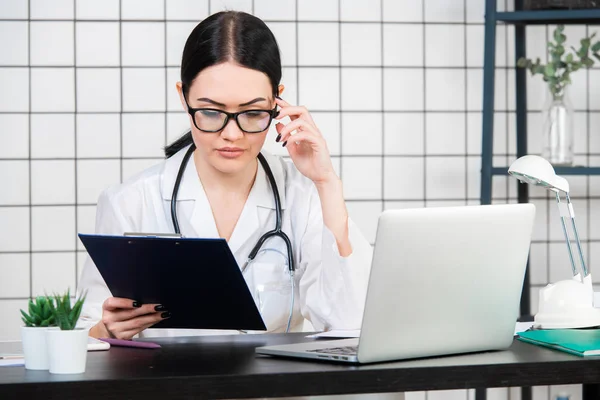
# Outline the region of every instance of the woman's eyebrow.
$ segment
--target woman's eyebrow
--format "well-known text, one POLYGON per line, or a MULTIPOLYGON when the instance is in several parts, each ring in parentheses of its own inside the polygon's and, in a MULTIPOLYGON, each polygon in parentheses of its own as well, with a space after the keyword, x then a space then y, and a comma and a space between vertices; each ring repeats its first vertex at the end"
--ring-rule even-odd
MULTIPOLYGON (((197 101, 205 102, 210 103, 214 105, 222 107, 226 107, 226 105, 222 103, 213 100, 209 98, 198 98, 197 101)), ((267 100, 261 96, 250 101, 243 103, 239 104, 240 107, 251 105, 258 102, 265 101, 267 100)))
POLYGON ((198 98, 197 101, 200 101, 210 103, 214 105, 222 107, 226 107, 226 105, 222 103, 218 102, 208 98, 198 98))
POLYGON ((266 99, 261 97, 258 97, 248 102, 240 104, 238 105, 241 107, 247 106, 258 102, 265 101, 266 101, 266 99))

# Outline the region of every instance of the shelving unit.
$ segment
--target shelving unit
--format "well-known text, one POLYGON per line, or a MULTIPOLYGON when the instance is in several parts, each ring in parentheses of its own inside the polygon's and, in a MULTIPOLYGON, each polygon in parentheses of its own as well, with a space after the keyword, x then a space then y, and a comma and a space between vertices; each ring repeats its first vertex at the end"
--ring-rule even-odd
MULTIPOLYGON (((525 56, 525 26, 529 24, 600 24, 600 9, 522 11, 522 0, 515 0, 515 12, 497 12, 497 0, 486 0, 483 85, 482 147, 481 172, 481 204, 491 204, 492 194, 492 177, 498 175, 507 175, 508 166, 497 167, 492 164, 493 152, 493 124, 494 112, 496 27, 498 23, 515 24, 515 60, 525 56)), ((527 115, 526 70, 518 67, 515 74, 516 114, 516 146, 517 158, 527 154, 527 115)), ((560 167, 555 169, 558 175, 600 175, 600 167, 578 167, 560 167)), ((530 308, 529 285, 529 273, 527 272, 525 285, 521 302, 521 316, 528 316, 530 308)), ((518 202, 527 202, 529 197, 528 185, 518 185, 518 202)))
MULTIPOLYGON (((485 23, 483 85, 482 144, 481 175, 481 204, 491 204, 492 196, 492 180, 494 176, 507 175, 508 166, 493 166, 493 144, 495 81, 496 27, 498 23, 511 24, 515 25, 515 60, 526 56, 526 25, 567 24, 600 24, 600 9, 556 10, 523 10, 523 0, 515 0, 515 12, 497 12, 497 0, 486 0, 485 11, 485 23)), ((516 115, 516 153, 517 158, 527 154, 527 96, 526 89, 527 69, 517 68, 515 73, 516 115)), ((600 175, 600 167, 585 167, 578 166, 554 168, 558 175, 600 175)), ((523 319, 530 318, 530 289, 529 268, 527 268, 520 306, 520 313, 523 319)), ((528 202, 529 198, 529 185, 518 185, 517 194, 519 203, 528 202)), ((521 399, 526 400, 531 399, 531 388, 523 388, 521 399)), ((477 389, 476 394, 476 400, 484 400, 486 396, 485 389, 477 389)))

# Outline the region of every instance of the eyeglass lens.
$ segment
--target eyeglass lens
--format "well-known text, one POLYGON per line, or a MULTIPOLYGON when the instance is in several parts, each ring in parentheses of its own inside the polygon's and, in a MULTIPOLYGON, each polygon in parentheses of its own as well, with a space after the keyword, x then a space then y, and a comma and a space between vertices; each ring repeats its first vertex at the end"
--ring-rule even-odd
MULTIPOLYGON (((241 113, 237 116, 237 122, 241 130, 250 133, 262 132, 268 128, 270 121, 271 114, 267 111, 255 110, 248 110, 248 111, 241 113)), ((202 109, 195 112, 194 118, 197 128, 203 131, 210 131, 215 132, 224 128, 227 120, 227 116, 225 113, 215 110, 202 110, 202 109)))

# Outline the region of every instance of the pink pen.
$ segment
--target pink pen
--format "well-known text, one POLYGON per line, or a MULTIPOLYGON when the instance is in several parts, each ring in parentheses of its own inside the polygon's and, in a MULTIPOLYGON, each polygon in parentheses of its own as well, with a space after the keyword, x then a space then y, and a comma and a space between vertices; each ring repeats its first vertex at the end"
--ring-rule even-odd
POLYGON ((130 347, 143 348, 154 349, 162 347, 157 343, 137 341, 108 338, 99 338, 97 339, 108 343, 112 346, 130 347))

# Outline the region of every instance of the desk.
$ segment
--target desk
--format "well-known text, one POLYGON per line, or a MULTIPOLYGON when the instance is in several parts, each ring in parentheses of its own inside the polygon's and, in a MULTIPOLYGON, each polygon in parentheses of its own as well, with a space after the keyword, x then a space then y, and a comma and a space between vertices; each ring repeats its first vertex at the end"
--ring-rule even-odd
POLYGON ((89 353, 86 373, 79 375, 52 375, 45 371, 27 371, 22 367, 0 367, 0 399, 114 399, 167 399, 236 398, 385 392, 565 384, 586 384, 584 391, 588 398, 600 399, 600 360, 582 358, 516 341, 509 350, 503 351, 356 366, 313 361, 289 360, 255 355, 254 348, 258 346, 306 341, 305 334, 264 334, 253 335, 214 336, 152 339, 164 346, 157 350, 112 347, 109 351, 89 353))

